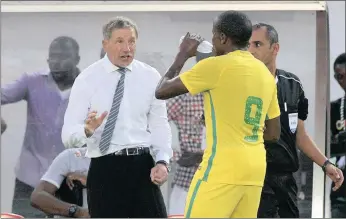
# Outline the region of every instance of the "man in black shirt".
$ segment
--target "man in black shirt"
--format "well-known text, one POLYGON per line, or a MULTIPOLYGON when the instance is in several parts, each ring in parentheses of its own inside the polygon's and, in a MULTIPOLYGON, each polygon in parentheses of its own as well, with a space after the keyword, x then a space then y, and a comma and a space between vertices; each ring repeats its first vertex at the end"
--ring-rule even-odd
POLYGON ((285 217, 299 218, 299 210, 297 206, 297 185, 293 175, 299 168, 297 150, 296 146, 317 164, 322 167, 325 172, 335 183, 334 190, 338 189, 341 185, 343 181, 343 173, 337 168, 322 154, 305 129, 304 122, 307 118, 308 114, 308 100, 305 96, 302 84, 297 76, 289 72, 276 68, 276 57, 279 50, 278 35, 275 29, 270 25, 261 23, 253 26, 253 32, 250 41, 249 51, 266 65, 276 79, 278 88, 278 97, 281 113, 281 133, 280 140, 276 143, 264 143, 267 151, 267 170, 258 214, 258 218, 285 217))
MULTIPOLYGON (((331 132, 331 143, 330 147, 331 151, 331 157, 336 157, 339 168, 343 170, 343 174, 346 174, 345 162, 346 156, 346 134, 345 117, 346 113, 345 102, 345 94, 343 97, 331 102, 331 110, 330 114, 331 118, 330 124, 331 132)), ((332 191, 330 196, 331 204, 332 218, 346 218, 346 187, 345 183, 336 191, 332 191)), ((335 61, 333 66, 334 70, 334 76, 337 81, 343 90, 346 91, 346 52, 337 57, 335 61)))

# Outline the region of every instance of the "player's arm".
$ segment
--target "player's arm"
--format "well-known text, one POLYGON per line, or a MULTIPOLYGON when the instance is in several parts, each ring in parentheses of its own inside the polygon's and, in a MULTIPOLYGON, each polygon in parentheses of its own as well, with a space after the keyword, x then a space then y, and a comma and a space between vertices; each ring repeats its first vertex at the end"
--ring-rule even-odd
POLYGON ((270 142, 274 142, 279 140, 281 132, 280 115, 280 110, 277 97, 277 89, 275 84, 275 87, 270 105, 268 109, 267 116, 265 123, 266 128, 263 135, 264 141, 270 142))
POLYGON ((218 82, 221 72, 218 68, 218 66, 215 62, 215 57, 213 57, 200 61, 189 70, 176 77, 169 79, 171 76, 176 74, 177 69, 182 70, 179 65, 180 61, 180 55, 178 55, 175 62, 172 66, 168 71, 159 84, 156 90, 156 98, 161 99, 168 99, 188 92, 193 95, 215 88, 218 82))
MULTIPOLYGON (((55 194, 66 176, 70 171, 70 167, 69 165, 72 153, 71 149, 66 149, 56 157, 44 175, 39 183, 36 187, 31 195, 31 205, 36 208, 39 209, 49 215, 58 215, 66 217, 69 217, 69 208, 72 204, 62 201, 55 197, 55 194)), ((78 209, 76 213, 75 217, 77 217, 84 212, 84 209, 78 209)))
POLYGON ((155 97, 158 99, 164 100, 177 96, 187 93, 188 91, 187 89, 178 76, 185 63, 188 59, 189 58, 186 54, 179 52, 176 57, 173 63, 170 67, 166 73, 164 77, 161 78, 160 82, 159 82, 155 92, 155 97))

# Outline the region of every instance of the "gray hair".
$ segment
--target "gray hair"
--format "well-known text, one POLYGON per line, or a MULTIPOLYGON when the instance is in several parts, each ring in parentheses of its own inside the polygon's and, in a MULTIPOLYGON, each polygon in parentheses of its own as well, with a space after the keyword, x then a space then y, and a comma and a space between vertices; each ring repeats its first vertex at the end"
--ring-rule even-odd
POLYGON ((110 39, 112 35, 112 33, 115 29, 132 28, 133 28, 136 34, 136 37, 138 37, 138 32, 137 25, 130 19, 125 17, 119 16, 112 19, 106 24, 103 27, 103 35, 104 39, 110 39))
POLYGON ((278 33, 277 32, 275 28, 271 25, 263 23, 260 23, 253 25, 253 30, 256 30, 261 28, 264 27, 266 28, 267 35, 268 41, 269 39, 270 45, 271 45, 275 43, 278 43, 279 41, 278 33))

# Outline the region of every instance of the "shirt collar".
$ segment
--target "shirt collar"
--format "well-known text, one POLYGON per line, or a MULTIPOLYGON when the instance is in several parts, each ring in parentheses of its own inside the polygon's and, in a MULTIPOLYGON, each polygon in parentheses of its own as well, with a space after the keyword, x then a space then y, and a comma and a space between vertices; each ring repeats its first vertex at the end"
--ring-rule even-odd
MULTIPOLYGON (((107 55, 107 53, 104 57, 103 59, 102 57, 103 64, 107 72, 107 73, 111 73, 116 71, 120 68, 116 66, 113 64, 112 64, 107 55)), ((133 68, 133 60, 132 63, 126 67, 125 68, 129 71, 127 72, 131 72, 133 68)))

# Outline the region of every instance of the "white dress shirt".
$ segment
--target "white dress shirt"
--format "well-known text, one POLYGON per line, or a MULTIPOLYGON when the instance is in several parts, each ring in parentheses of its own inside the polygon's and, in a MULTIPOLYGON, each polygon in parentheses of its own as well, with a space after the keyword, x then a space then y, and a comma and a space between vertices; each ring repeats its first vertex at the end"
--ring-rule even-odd
MULTIPOLYGON (((166 102, 155 98, 155 89, 161 77, 157 70, 146 64, 137 60, 134 60, 127 68, 124 85, 124 93, 110 146, 107 154, 116 152, 125 148, 140 146, 150 147, 156 156, 156 161, 161 160, 168 162, 172 155, 171 143, 172 139, 170 126, 167 117, 166 102)), ((120 75, 118 68, 111 63, 106 54, 105 57, 91 65, 82 72, 80 74, 75 81, 71 91, 69 102, 65 115, 62 131, 62 141, 66 147, 80 147, 87 143, 87 156, 92 158, 102 156, 99 149, 99 145, 102 132, 107 120, 107 116, 101 126, 97 128, 92 136, 87 139, 84 129, 84 123, 87 117, 88 112, 96 110, 100 116, 106 110, 109 114, 112 104, 113 98, 120 75)))
MULTIPOLYGON (((73 172, 77 172, 81 174, 86 176, 89 169, 90 163, 90 158, 85 157, 86 152, 86 148, 75 148, 71 149, 67 149, 60 153, 54 160, 46 172, 40 180, 48 182, 55 186, 59 189, 63 181, 68 174, 73 172)), ((83 189, 83 207, 87 207, 87 196, 86 189, 83 189)))

